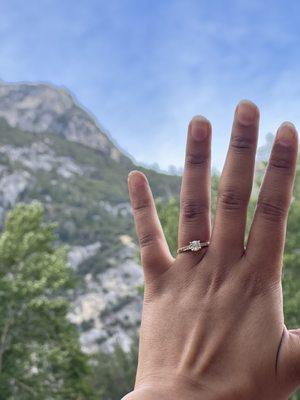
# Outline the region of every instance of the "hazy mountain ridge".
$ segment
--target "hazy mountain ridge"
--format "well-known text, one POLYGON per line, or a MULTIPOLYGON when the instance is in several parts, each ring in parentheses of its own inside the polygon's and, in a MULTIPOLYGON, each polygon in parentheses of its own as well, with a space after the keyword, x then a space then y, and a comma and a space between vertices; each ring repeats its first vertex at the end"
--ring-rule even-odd
MULTIPOLYGON (((135 260, 136 252, 133 224, 127 190, 127 173, 136 167, 131 160, 120 151, 96 124, 92 117, 75 102, 70 94, 64 90, 50 86, 34 84, 0 84, 0 206, 1 216, 18 201, 30 202, 34 199, 40 200, 45 206, 47 218, 58 222, 58 237, 59 241, 70 246, 69 259, 81 280, 81 285, 74 298, 74 311, 71 317, 78 324, 84 348, 88 351, 94 351, 99 344, 109 348, 116 338, 126 346, 132 333, 139 324, 141 305, 139 287, 142 282, 142 270, 135 260)), ((147 174, 152 185, 155 195, 166 197, 179 191, 180 178, 146 170, 147 174)))
POLYGON ((94 119, 84 110, 80 106, 76 100, 64 88, 56 88, 52 86, 44 84, 2 84, 0 87, 0 117, 3 117, 11 127, 17 127, 23 130, 38 133, 44 133, 51 132, 62 136, 71 141, 74 141, 99 150, 118 160, 123 156, 119 150, 101 130, 94 119))

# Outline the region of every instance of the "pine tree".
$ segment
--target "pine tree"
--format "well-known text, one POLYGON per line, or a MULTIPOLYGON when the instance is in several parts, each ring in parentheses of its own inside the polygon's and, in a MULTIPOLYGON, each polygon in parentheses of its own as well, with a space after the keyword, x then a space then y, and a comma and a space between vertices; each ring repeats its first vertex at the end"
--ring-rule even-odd
POLYGON ((0 400, 24 400, 31 399, 80 400, 92 398, 88 382, 89 370, 87 357, 81 351, 76 328, 68 321, 67 316, 70 304, 65 294, 74 287, 75 281, 68 265, 66 249, 61 247, 55 247, 54 225, 43 223, 43 207, 35 202, 30 205, 18 205, 14 210, 9 212, 0 239, 0 400))

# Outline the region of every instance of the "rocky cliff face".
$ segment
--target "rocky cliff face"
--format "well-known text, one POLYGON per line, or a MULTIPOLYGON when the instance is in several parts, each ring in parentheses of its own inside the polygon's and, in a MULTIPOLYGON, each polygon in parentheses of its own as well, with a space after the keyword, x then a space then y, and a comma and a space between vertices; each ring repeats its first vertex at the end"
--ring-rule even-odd
MULTIPOLYGON (((81 283, 73 298, 74 307, 70 317, 77 325, 81 335, 82 347, 90 353, 100 348, 111 349, 116 340, 125 347, 129 346, 131 336, 136 330, 140 322, 141 302, 140 287, 143 281, 141 268, 136 261, 136 248, 134 232, 126 184, 128 171, 135 167, 131 160, 123 154, 102 131, 91 116, 81 108, 66 90, 46 85, 32 84, 0 84, 0 217, 3 221, 6 211, 20 201, 27 202, 37 199, 44 204, 47 218, 58 222, 58 237, 60 242, 69 246, 69 261, 79 277, 81 283)), ((165 196, 176 193, 179 187, 179 178, 161 174, 148 170, 147 172, 156 195, 165 196)))
POLYGON ((68 140, 78 142, 90 147, 95 148, 109 155, 117 161, 123 154, 117 148, 100 129, 92 117, 84 110, 79 105, 75 100, 65 89, 57 88, 43 84, 2 84, 0 87, 0 117, 4 117, 11 127, 17 127, 25 131, 40 133, 47 133, 51 132, 62 136, 68 140))

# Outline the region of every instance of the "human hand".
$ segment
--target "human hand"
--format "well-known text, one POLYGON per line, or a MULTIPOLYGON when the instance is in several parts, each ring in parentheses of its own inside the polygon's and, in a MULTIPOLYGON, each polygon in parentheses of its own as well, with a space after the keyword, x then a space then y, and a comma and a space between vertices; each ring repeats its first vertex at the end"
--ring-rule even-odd
POLYGON ((125 399, 235 400, 284 400, 300 385, 300 331, 288 331, 284 324, 281 279, 281 269, 288 209, 291 201, 297 154, 297 134, 293 124, 285 123, 278 130, 265 177, 261 187, 259 197, 246 248, 244 244, 247 208, 252 186, 258 133, 259 111, 253 103, 242 100, 236 109, 229 149, 220 181, 216 216, 212 233, 210 225, 210 157, 211 125, 204 117, 195 117, 189 124, 185 167, 180 198, 179 246, 187 245, 192 240, 210 241, 210 246, 195 252, 180 253, 175 260, 171 256, 156 213, 154 202, 145 176, 139 172, 132 172, 129 177, 129 189, 140 246, 145 278, 145 290, 139 353, 139 361, 135 389, 125 399))

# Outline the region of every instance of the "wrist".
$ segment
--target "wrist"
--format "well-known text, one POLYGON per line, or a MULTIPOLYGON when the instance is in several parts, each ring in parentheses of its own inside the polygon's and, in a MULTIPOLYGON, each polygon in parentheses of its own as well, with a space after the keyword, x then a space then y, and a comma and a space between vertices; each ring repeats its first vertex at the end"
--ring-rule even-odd
POLYGON ((185 400, 197 400, 201 399, 210 400, 228 400, 224 397, 220 398, 214 393, 209 393, 203 389, 198 385, 188 384, 180 379, 172 382, 168 382, 167 380, 162 381, 156 379, 152 381, 151 380, 146 383, 136 385, 135 389, 130 393, 125 396, 122 400, 172 400, 176 399, 185 400))
POLYGON ((122 400, 156 400, 158 399, 163 400, 167 400, 171 399, 171 397, 165 393, 163 393, 159 390, 147 388, 139 388, 141 389, 136 389, 128 394, 124 397, 123 396, 122 400))
POLYGON ((151 379, 147 379, 147 381, 141 381, 137 383, 134 390, 125 396, 122 400, 172 400, 176 399, 185 400, 242 400, 253 398, 244 393, 245 390, 238 385, 232 391, 232 384, 226 385, 222 385, 222 389, 216 384, 213 390, 209 389, 203 385, 188 378, 180 376, 176 376, 176 378, 169 380, 166 375, 165 377, 156 376, 151 379))
MULTIPOLYGON (((136 389, 130 393, 125 396, 122 400, 158 400, 156 399, 163 400, 172 400, 176 399, 185 400, 194 400, 194 397, 192 398, 185 396, 183 398, 182 394, 174 393, 174 391, 165 389, 161 390, 160 388, 155 388, 155 389, 147 387, 144 388, 142 388, 136 389)), ((199 396, 198 395, 198 400, 199 400, 199 396)))

